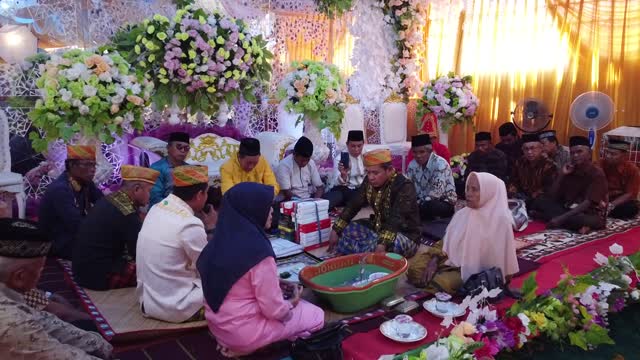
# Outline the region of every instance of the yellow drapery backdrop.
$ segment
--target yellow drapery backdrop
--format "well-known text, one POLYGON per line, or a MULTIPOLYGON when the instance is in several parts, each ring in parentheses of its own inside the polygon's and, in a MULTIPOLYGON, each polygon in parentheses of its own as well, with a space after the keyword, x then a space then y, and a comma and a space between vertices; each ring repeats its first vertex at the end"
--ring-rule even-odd
MULTIPOLYGON (((477 131, 491 131, 497 140, 497 129, 500 124, 511 119, 511 112, 519 100, 528 97, 536 97, 545 102, 554 114, 550 128, 557 130, 561 141, 566 142, 569 136, 587 133, 572 126, 569 116, 570 103, 581 93, 594 90, 610 95, 616 106, 613 122, 599 134, 613 127, 625 125, 640 125, 640 102, 634 99, 640 92, 640 0, 468 0, 467 5, 461 12, 454 8, 447 14, 432 17, 425 29, 427 56, 423 59, 422 80, 428 80, 450 71, 463 75, 473 75, 474 90, 481 102, 475 121, 477 131)), ((347 24, 351 20, 348 15, 333 21, 331 26, 329 59, 348 76, 352 71, 350 60, 353 38, 349 35, 347 24)), ((473 150, 473 130, 471 126, 457 126, 449 134, 449 144, 453 154, 473 150)), ((323 60, 311 51, 314 43, 300 36, 287 42, 287 61, 307 59, 323 60)), ((320 16, 298 14, 290 16, 320 16)), ((408 129, 415 129, 412 123, 408 129)))

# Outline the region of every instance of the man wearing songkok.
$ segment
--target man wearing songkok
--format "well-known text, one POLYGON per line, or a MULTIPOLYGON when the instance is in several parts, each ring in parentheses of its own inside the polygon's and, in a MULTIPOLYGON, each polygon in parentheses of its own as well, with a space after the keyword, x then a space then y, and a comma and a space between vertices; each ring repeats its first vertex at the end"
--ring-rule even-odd
MULTIPOLYGON (((447 146, 439 142, 438 135, 438 130, 437 117, 432 113, 428 113, 423 116, 423 125, 419 133, 429 134, 431 141, 432 148, 435 154, 445 159, 450 164, 451 155, 450 151, 447 146)), ((410 151, 407 156, 406 163, 407 166, 413 159, 413 155, 410 151)))
POLYGON ((169 135, 167 147, 167 156, 151 165, 151 168, 160 172, 160 175, 151 191, 149 207, 154 205, 171 194, 173 186, 172 170, 177 166, 188 165, 185 161, 190 149, 190 139, 189 134, 182 132, 174 132, 169 135))
POLYGON ((534 216, 548 222, 548 226, 554 228, 564 228, 584 234, 594 230, 604 229, 606 222, 607 201, 608 195, 607 180, 603 171, 592 163, 589 140, 582 136, 574 136, 570 140, 571 163, 564 166, 555 181, 548 197, 536 199, 536 209, 534 216))
POLYGON ((65 171, 47 187, 39 211, 39 222, 42 230, 52 242, 51 254, 71 261, 77 230, 82 220, 93 206, 103 195, 93 182, 96 169, 96 160, 95 147, 82 145, 73 146, 69 145, 67 149, 67 158, 65 162, 65 171))
POLYGON ((364 143, 364 133, 360 130, 353 130, 348 132, 347 143, 346 142, 349 158, 348 168, 340 160, 334 175, 334 185, 332 189, 324 195, 325 199, 329 200, 331 209, 339 206, 341 207, 348 203, 355 194, 357 189, 363 182, 365 175, 365 171, 362 154, 364 143))
POLYGON ((628 160, 629 156, 630 144, 624 141, 611 139, 608 143, 605 152, 605 157, 601 161, 600 165, 605 173, 608 182, 609 200, 609 216, 614 218, 625 219, 629 219, 635 217, 638 213, 639 208, 637 199, 640 188, 640 169, 634 164, 628 160))
POLYGON ((528 206, 531 206, 531 201, 550 191, 557 175, 557 169, 555 164, 549 159, 543 156, 542 145, 537 134, 524 134, 522 138, 522 147, 524 155, 515 162, 509 180, 508 193, 510 198, 518 198, 526 201, 528 206))
POLYGON ((383 252, 388 251, 400 254, 408 258, 414 255, 421 241, 420 220, 415 187, 411 181, 401 174, 397 173, 391 163, 391 153, 387 148, 368 152, 364 156, 364 164, 368 175, 354 197, 347 205, 335 223, 330 236, 329 249, 340 254, 346 254, 370 252, 383 252), (374 212, 368 220, 351 221, 360 210, 367 205, 372 207, 374 212))
POLYGON ((206 206, 208 186, 208 170, 206 166, 186 166, 176 167, 173 171, 173 193, 168 196, 150 209, 144 221, 138 237, 136 255, 137 279, 137 292, 142 312, 146 316, 174 323, 203 319, 203 294, 201 280, 196 268, 196 261, 207 242, 207 234, 213 232, 218 217, 210 204, 206 206))
POLYGON ((324 186, 319 174, 316 164, 311 158, 313 151, 313 144, 309 139, 303 136, 296 143, 294 147, 293 153, 284 158, 278 165, 276 172, 276 177, 284 200, 289 200, 293 198, 306 199, 313 197, 318 198, 322 197, 324 190, 324 186))
POLYGON ((492 143, 491 133, 487 132, 480 132, 475 135, 475 150, 467 157, 467 168, 465 174, 469 174, 472 172, 484 172, 492 174, 505 182, 507 181, 508 173, 508 161, 506 155, 501 151, 495 148, 492 143))
POLYGON ((499 128, 499 133, 501 140, 495 147, 507 156, 507 176, 511 175, 512 168, 516 160, 520 158, 523 155, 521 142, 519 138, 517 129, 513 123, 510 122, 502 124, 499 128))
POLYGON ((103 290, 136 286, 136 267, 135 263, 137 238, 142 226, 142 221, 139 209, 148 205, 151 190, 160 173, 154 169, 127 165, 121 167, 122 186, 119 190, 102 198, 95 206, 83 221, 79 228, 73 255, 73 270, 75 279, 81 286, 95 290, 103 290))
POLYGON ((15 219, 0 219, 0 330, 0 359, 46 359, 53 360, 110 358, 113 347, 97 333, 87 332, 61 320, 49 312, 38 310, 26 304, 24 294, 33 289, 37 284, 51 245, 50 241, 39 231, 36 223, 15 219))
POLYGON ((224 164, 220 167, 221 181, 221 190, 223 194, 232 187, 237 184, 243 182, 254 182, 274 187, 275 195, 279 192, 279 190, 275 176, 270 166, 264 157, 261 156, 260 143, 256 138, 245 138, 241 140, 238 152, 224 164))
POLYGON ((430 221, 439 218, 449 218, 454 214, 457 197, 453 175, 449 163, 441 157, 435 154, 431 145, 431 140, 428 134, 423 134, 412 137, 412 151, 414 158, 409 165, 407 172, 407 177, 414 183, 420 210, 420 216, 423 221, 430 221))
POLYGON ((556 134, 556 130, 547 130, 539 133, 539 137, 541 142, 543 146, 543 152, 545 156, 553 161, 560 171, 566 164, 570 163, 571 159, 569 148, 565 146, 559 144, 556 134))

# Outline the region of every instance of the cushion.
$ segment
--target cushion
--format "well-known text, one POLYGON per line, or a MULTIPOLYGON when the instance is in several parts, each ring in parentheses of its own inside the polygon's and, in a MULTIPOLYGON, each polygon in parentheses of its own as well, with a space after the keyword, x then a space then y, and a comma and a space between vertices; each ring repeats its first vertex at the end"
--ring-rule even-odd
POLYGON ((390 102, 382 104, 380 120, 380 138, 382 144, 398 143, 407 141, 407 106, 405 103, 397 102, 390 102))
POLYGON ((191 148, 187 157, 186 161, 191 164, 198 165, 204 165, 208 166, 209 178, 219 177, 220 173, 219 168, 238 151, 240 142, 232 138, 218 136, 214 134, 206 133, 199 136, 191 140, 191 148))

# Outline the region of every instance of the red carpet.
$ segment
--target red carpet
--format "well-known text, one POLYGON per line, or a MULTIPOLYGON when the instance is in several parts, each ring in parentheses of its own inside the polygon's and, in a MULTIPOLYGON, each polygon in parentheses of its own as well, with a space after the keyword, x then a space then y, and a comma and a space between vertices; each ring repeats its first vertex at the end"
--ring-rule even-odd
POLYGON ((536 233, 542 232, 546 229, 546 225, 542 222, 536 221, 531 221, 525 230, 521 232, 515 232, 514 234, 516 238, 529 235, 536 233))
MULTIPOLYGON (((615 242, 624 247, 624 256, 640 251, 640 228, 634 228, 629 231, 598 240, 594 242, 587 243, 582 246, 557 253, 544 258, 540 259, 541 266, 537 271, 538 292, 542 293, 555 287, 563 271, 563 266, 567 267, 572 274, 579 275, 595 270, 598 266, 593 260, 597 251, 606 256, 610 255, 609 248, 615 242)), ((436 340, 438 337, 447 336, 449 332, 440 326, 441 319, 434 316, 421 309, 413 318, 427 328, 428 332, 427 338, 420 342, 413 343, 409 345, 398 343, 388 339, 381 334, 378 328, 365 332, 352 335, 342 343, 346 360, 364 360, 377 359, 382 355, 402 353, 436 340)), ((513 287, 520 287, 522 283, 530 274, 523 274, 513 279, 513 287)), ((514 301, 510 299, 506 299, 496 305, 499 309, 511 306, 514 301)))

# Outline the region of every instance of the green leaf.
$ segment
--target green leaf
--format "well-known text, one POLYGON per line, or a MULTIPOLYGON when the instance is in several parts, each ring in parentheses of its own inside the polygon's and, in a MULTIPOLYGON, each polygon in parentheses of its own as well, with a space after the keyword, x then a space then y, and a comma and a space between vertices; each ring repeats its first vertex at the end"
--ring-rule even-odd
POLYGON ((580 331, 576 332, 571 332, 568 334, 571 346, 572 345, 577 346, 586 351, 588 350, 587 343, 588 345, 585 335, 584 331, 580 331))
POLYGON ((529 302, 533 301, 536 297, 536 292, 538 288, 536 280, 536 272, 533 272, 524 282, 521 290, 522 292, 524 301, 529 302))
POLYGON ((596 324, 592 324, 588 331, 586 332, 585 337, 587 343, 593 346, 597 346, 603 344, 613 344, 615 343, 608 334, 608 330, 596 324))

